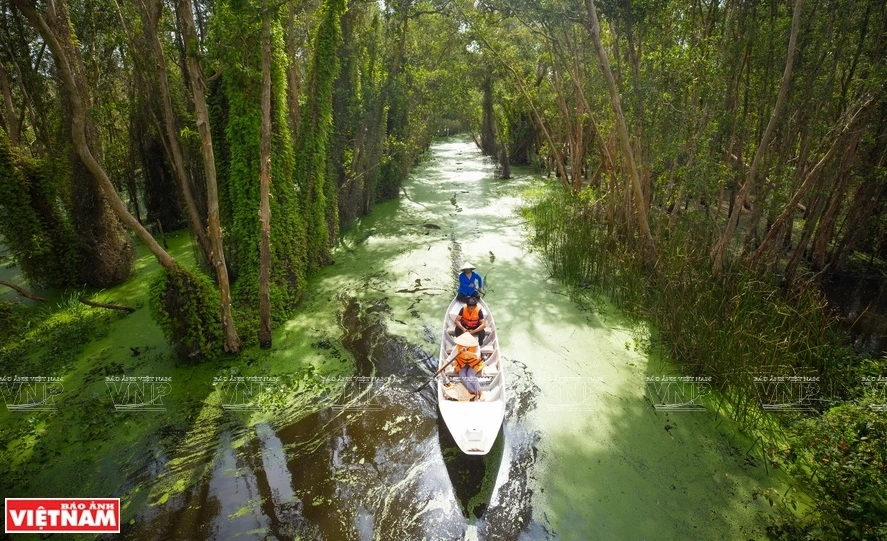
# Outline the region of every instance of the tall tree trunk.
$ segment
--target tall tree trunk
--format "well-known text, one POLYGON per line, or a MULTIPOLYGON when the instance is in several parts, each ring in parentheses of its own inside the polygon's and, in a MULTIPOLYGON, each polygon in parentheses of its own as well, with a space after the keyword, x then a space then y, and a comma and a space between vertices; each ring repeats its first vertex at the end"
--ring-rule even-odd
POLYGON ((142 224, 140 209, 139 192, 136 177, 136 159, 134 150, 135 146, 130 140, 130 150, 128 154, 128 161, 125 166, 125 186, 129 196, 131 207, 137 221, 142 224))
POLYGON ((56 60, 56 65, 63 87, 71 102, 71 134, 75 149, 82 161, 96 179, 101 190, 110 207, 124 223, 134 231, 146 245, 162 266, 169 271, 175 271, 176 261, 159 245, 151 234, 129 212, 117 193, 105 169, 95 158, 89 145, 87 134, 87 114, 89 102, 88 88, 85 78, 82 64, 76 44, 73 38, 64 0, 57 0, 48 6, 48 15, 53 24, 49 24, 43 14, 38 12, 34 0, 15 0, 16 5, 47 43, 56 60))
POLYGON ((509 156, 508 149, 507 145, 503 143, 500 146, 498 158, 500 167, 501 168, 499 178, 504 179, 510 179, 511 177, 510 161, 509 156))
POLYGON ((127 210, 104 169, 92 152, 90 145, 97 144, 98 135, 87 114, 91 102, 82 59, 72 33, 66 5, 63 1, 48 5, 47 18, 35 8, 35 3, 27 0, 15 0, 16 5, 47 43, 56 60, 56 68, 63 90, 74 150, 74 186, 77 195, 73 199, 74 221, 81 247, 80 275, 82 280, 92 285, 108 286, 120 283, 131 274, 132 243, 114 216, 112 210, 128 226, 127 216, 136 226, 142 227, 127 210))
POLYGON ((19 146, 20 142, 20 125, 16 114, 12 96, 12 90, 9 81, 8 75, 1 61, 0 63, 0 90, 2 90, 4 105, 4 111, 3 118, 4 118, 10 142, 13 146, 19 146))
POLYGON ((186 60, 198 131, 200 136, 207 195, 207 210, 208 234, 212 247, 210 262, 215 269, 219 288, 222 323, 225 339, 224 350, 233 353, 240 352, 241 346, 231 308, 231 298, 229 277, 225 257, 220 220, 217 174, 214 155, 209 113, 205 96, 206 88, 203 70, 197 56, 199 42, 192 12, 191 0, 178 0, 176 7, 186 51, 186 60))
MULTIPOLYGON (((569 160, 569 176, 567 180, 571 187, 571 191, 575 193, 580 192, 582 185, 586 150, 588 146, 585 141, 584 130, 586 119, 590 117, 584 107, 585 103, 583 93, 577 89, 576 79, 580 77, 572 68, 569 63, 566 69, 570 75, 569 79, 573 80, 573 88, 577 101, 572 107, 568 105, 565 86, 560 73, 560 66, 555 62, 552 71, 555 83, 556 102, 561 112, 561 118, 564 123, 562 138, 566 140, 565 146, 567 150, 566 155, 569 160)), ((556 44, 552 42, 552 57, 575 57, 576 53, 566 54, 558 49, 556 44)))
POLYGON ((301 116, 300 103, 299 101, 300 81, 297 63, 297 39, 295 33, 295 22, 297 14, 296 2, 291 2, 287 4, 287 19, 288 23, 285 32, 285 42, 287 61, 286 69, 287 85, 287 102, 293 140, 297 140, 299 132, 299 127, 301 116))
POLYGON ((824 267, 828 245, 834 232, 834 227, 839 210, 844 200, 847 189, 850 184, 850 166, 855 158, 858 145, 857 139, 843 156, 841 165, 837 172, 837 185, 831 196, 828 206, 821 220, 814 240, 811 256, 811 261, 814 267, 819 268, 824 267))
POLYGON ((622 109, 619 95, 606 52, 603 47, 600 34, 600 27, 594 2, 593 0, 585 0, 588 13, 587 25, 603 73, 606 80, 612 106, 616 119, 616 127, 623 153, 626 166, 635 200, 635 210, 643 248, 643 255, 646 261, 650 262, 655 260, 657 256, 655 243, 652 236, 648 221, 646 201, 644 196, 640 177, 632 148, 626 123, 622 109))
POLYGON ((825 207, 825 197, 817 197, 808 209, 808 215, 801 233, 800 237, 784 272, 784 277, 789 287, 793 283, 796 274, 804 255, 807 251, 814 228, 825 207))
MULTIPOLYGON (((827 152, 806 175, 803 182, 779 216, 774 222, 758 249, 749 256, 749 262, 753 263, 766 253, 777 237, 782 233, 782 229, 789 217, 795 210, 798 204, 818 179, 824 167, 841 146, 844 134, 855 127, 856 123, 864 116, 864 112, 874 100, 870 98, 860 106, 848 120, 840 119, 846 123, 836 136, 827 152)), ((861 137, 861 131, 857 130, 856 137, 861 137)))
POLYGON ((786 63, 776 102, 771 115, 743 184, 737 195, 736 200, 724 231, 713 247, 711 254, 713 262, 713 271, 717 274, 722 270, 727 246, 732 238, 738 224, 739 216, 744 206, 747 195, 755 182, 757 172, 774 132, 777 121, 785 104, 790 84, 795 54, 802 0, 795 0, 786 63))
POLYGON ((496 156, 496 143, 494 121, 492 82, 492 78, 489 74, 484 77, 482 85, 482 116, 481 139, 481 149, 484 155, 496 156))
POLYGON ((161 0, 141 0, 139 6, 145 33, 145 41, 149 44, 150 58, 147 63, 153 66, 153 77, 148 78, 154 80, 159 94, 156 99, 160 101, 162 118, 157 120, 161 123, 164 136, 164 144, 184 198, 192 229, 206 260, 211 261, 212 249, 200 216, 191 187, 174 115, 165 58, 158 31, 158 24, 162 14, 163 4, 161 0))
POLYGON ((848 258, 853 252, 864 230, 863 226, 873 213, 881 199, 887 194, 887 183, 861 182, 858 186, 849 207, 851 209, 841 229, 843 234, 832 251, 829 261, 832 265, 832 271, 838 271, 844 266, 848 258))
POLYGON ((55 130, 55 116, 49 113, 49 102, 52 96, 47 87, 47 79, 43 75, 41 66, 45 54, 46 44, 42 43, 36 54, 32 59, 31 43, 25 33, 18 10, 11 10, 8 17, 0 18, 4 40, 0 40, 0 45, 10 60, 9 66, 13 68, 22 98, 22 110, 19 114, 19 126, 21 126, 26 112, 30 116, 31 124, 35 136, 34 145, 37 149, 49 151, 53 146, 53 134, 55 130))
POLYGON ((261 348, 270 348, 272 343, 271 328, 270 279, 271 258, 270 253, 270 221, 271 217, 270 206, 271 132, 271 42, 268 1, 263 2, 263 45, 261 106, 262 112, 260 150, 260 233, 259 286, 259 307, 260 311, 259 342, 261 348))
POLYGON ((136 118, 136 130, 144 129, 135 133, 131 139, 135 139, 142 168, 144 180, 145 202, 146 209, 151 222, 159 220, 164 228, 169 231, 180 229, 186 222, 183 216, 176 181, 169 167, 166 151, 160 136, 149 126, 143 122, 148 118, 136 118))
POLYGON ((340 18, 344 8, 344 0, 325 0, 321 9, 321 20, 314 38, 314 50, 306 86, 308 101, 303 109, 297 155, 297 177, 303 196, 307 228, 307 260, 309 271, 332 262, 331 247, 337 235, 338 215, 337 190, 329 175, 328 164, 332 118, 332 99, 333 85, 339 70, 339 64, 336 54, 341 38, 340 18))
POLYGON ((479 37, 483 43, 497 58, 500 62, 512 75, 520 91, 530 107, 533 119, 538 127, 542 132, 555 161, 557 173, 566 191, 571 192, 572 186, 568 179, 563 155, 553 137, 541 113, 536 106, 531 96, 523 84, 521 77, 513 67, 505 61, 495 48, 480 34, 479 37))

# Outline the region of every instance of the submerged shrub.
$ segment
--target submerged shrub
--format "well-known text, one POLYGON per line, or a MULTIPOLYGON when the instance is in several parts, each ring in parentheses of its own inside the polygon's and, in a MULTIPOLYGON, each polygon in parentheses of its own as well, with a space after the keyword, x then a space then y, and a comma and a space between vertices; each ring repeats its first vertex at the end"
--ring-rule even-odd
POLYGON ((75 283, 77 278, 77 241, 72 224, 61 203, 58 184, 45 162, 28 158, 11 145, 5 135, 0 130, 0 232, 28 282, 34 286, 63 287, 75 283))
POLYGON ((150 287, 150 299, 152 315, 165 334, 167 339, 176 349, 180 355, 194 361, 217 358, 223 350, 222 333, 218 295, 212 282, 205 276, 178 266, 171 273, 162 268, 152 280, 150 287))

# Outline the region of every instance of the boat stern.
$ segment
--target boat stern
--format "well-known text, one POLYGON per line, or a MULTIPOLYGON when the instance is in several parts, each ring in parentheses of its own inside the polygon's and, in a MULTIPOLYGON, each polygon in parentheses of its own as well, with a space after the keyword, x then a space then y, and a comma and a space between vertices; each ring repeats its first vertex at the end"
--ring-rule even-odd
POLYGON ((441 412, 453 438, 463 453, 470 455, 486 455, 493 446, 501 428, 505 413, 504 408, 498 404, 454 403, 455 408, 444 408, 441 412))
POLYGON ((472 428, 467 428, 462 435, 461 441, 457 438, 457 443, 462 451, 466 454, 471 455, 486 455, 492 447, 498 434, 500 427, 494 429, 472 428))

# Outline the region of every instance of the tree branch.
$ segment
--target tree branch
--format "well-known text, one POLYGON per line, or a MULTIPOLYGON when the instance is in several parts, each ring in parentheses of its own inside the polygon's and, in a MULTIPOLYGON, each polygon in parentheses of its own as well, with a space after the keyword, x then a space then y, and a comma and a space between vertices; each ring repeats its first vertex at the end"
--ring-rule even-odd
POLYGON ((8 287, 14 290, 21 295, 32 300, 43 302, 47 302, 45 298, 38 296, 15 284, 5 280, 0 280, 0 284, 8 287))
POLYGON ((131 307, 127 306, 114 304, 110 303, 103 303, 95 301, 92 301, 81 296, 78 300, 83 304, 93 307, 125 311, 129 313, 135 312, 136 308, 131 307))

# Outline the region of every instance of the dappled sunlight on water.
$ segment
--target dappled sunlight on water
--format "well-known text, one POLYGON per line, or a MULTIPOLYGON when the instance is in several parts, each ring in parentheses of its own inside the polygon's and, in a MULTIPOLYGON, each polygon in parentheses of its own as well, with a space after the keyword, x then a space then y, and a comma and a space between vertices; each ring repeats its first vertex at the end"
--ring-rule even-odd
POLYGON ((780 485, 759 466, 744 459, 740 441, 711 413, 656 413, 645 396, 644 378, 657 370, 633 346, 639 330, 617 325, 601 314, 579 308, 526 244, 526 224, 519 212, 522 191, 539 181, 531 172, 516 170, 514 180, 496 180, 493 164, 464 139, 454 138, 435 143, 426 161, 416 167, 398 200, 377 205, 372 215, 359 220, 342 238, 332 266, 323 269, 311 280, 305 312, 278 328, 271 360, 313 367, 315 388, 302 378, 283 409, 271 415, 251 416, 222 411, 210 398, 179 456, 170 456, 153 493, 171 492, 163 506, 146 511, 127 532, 132 539, 204 538, 223 539, 681 539, 761 536, 764 510, 752 494, 756 489, 780 485), (495 313, 508 384, 506 421, 492 452, 483 458, 462 455, 438 417, 433 386, 414 392, 435 371, 442 314, 454 294, 457 266, 470 260, 488 281, 487 302, 495 313), (357 378, 324 383, 320 376, 343 373, 347 366, 357 378), (333 351, 338 362, 321 361, 333 351))

